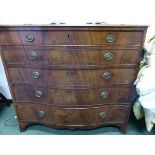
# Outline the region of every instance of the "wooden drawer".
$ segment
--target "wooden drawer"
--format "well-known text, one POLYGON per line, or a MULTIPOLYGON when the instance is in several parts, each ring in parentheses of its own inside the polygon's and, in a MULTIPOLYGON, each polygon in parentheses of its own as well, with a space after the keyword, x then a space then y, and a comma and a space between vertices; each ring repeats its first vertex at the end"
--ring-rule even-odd
POLYGON ((46 50, 44 49, 40 50, 36 49, 21 49, 23 50, 15 49, 7 49, 3 50, 4 59, 8 65, 17 65, 42 66, 63 65, 95 65, 114 66, 118 64, 125 65, 123 64, 132 65, 138 65, 141 57, 141 51, 133 49, 118 49, 120 50, 112 49, 98 49, 89 48, 77 49, 79 48, 72 49, 68 47, 69 48, 63 48, 46 50), (111 60, 107 60, 108 55, 109 56, 113 57, 112 58, 111 60))
POLYGON ((33 83, 37 84, 40 83, 52 85, 69 85, 74 86, 81 85, 85 86, 94 85, 100 85, 119 84, 133 84, 136 78, 137 70, 136 68, 122 68, 112 69, 108 68, 106 69, 102 69, 74 70, 52 70, 48 69, 28 68, 22 68, 19 67, 15 68, 8 68, 8 70, 10 82, 15 83, 33 83))
POLYGON ((16 86, 12 86, 13 95, 16 103, 23 103, 27 102, 28 103, 30 102, 34 104, 47 104, 56 105, 75 106, 94 105, 113 104, 117 104, 121 103, 123 104, 127 104, 132 101, 132 93, 134 93, 135 89, 133 88, 124 87, 104 88, 92 88, 88 87, 88 88, 65 87, 61 87, 49 88, 45 86, 41 86, 23 85, 20 85, 16 86), (38 91, 40 95, 41 94, 39 98, 38 96, 38 91))
POLYGON ((112 46, 120 45, 118 46, 132 45, 141 46, 142 42, 143 34, 143 32, 139 31, 113 31, 112 29, 108 31, 101 30, 96 31, 90 30, 80 30, 72 31, 74 30, 66 31, 61 31, 61 27, 56 31, 9 31, 5 31, 1 32, 1 34, 0 41, 2 45, 105 45, 109 46, 114 45, 112 46), (112 39, 110 37, 110 42, 107 41, 107 38, 109 38, 109 36, 113 35, 113 40, 115 41, 111 42, 112 39))
POLYGON ((105 123, 123 123, 127 122, 128 117, 129 113, 129 107, 127 106, 105 106, 101 107, 85 108, 74 108, 76 109, 70 108, 55 108, 43 106, 23 105, 16 105, 16 110, 18 115, 18 119, 21 120, 35 122, 48 123, 52 125, 53 124, 69 126, 88 125, 97 125, 105 123))

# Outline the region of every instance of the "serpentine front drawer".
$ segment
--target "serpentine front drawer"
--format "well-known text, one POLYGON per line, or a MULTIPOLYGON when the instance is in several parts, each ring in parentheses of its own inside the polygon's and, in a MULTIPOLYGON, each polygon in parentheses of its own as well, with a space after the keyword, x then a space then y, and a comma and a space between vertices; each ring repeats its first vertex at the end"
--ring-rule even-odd
POLYGON ((114 125, 119 123, 121 128, 122 124, 127 122, 129 113, 128 108, 130 107, 126 106, 107 106, 101 107, 103 106, 88 108, 55 108, 48 106, 44 106, 24 105, 17 105, 16 108, 18 114, 19 112, 19 119, 22 125, 22 121, 27 123, 30 119, 32 123, 39 123, 51 126, 63 128, 69 128, 74 129, 78 128, 79 129, 83 129, 83 127, 92 128, 101 126, 106 125, 114 125))
POLYGON ((12 86, 14 99, 15 99, 15 103, 27 103, 36 104, 36 106, 40 104, 48 104, 58 106, 82 106, 95 105, 116 104, 129 104, 132 100, 132 93, 134 93, 135 89, 131 87, 86 87, 78 87, 72 86, 74 87, 66 86, 62 86, 60 87, 56 86, 52 88, 45 85, 35 85, 37 86, 29 85, 24 85, 20 84, 22 85, 14 85, 12 86))
POLYGON ((39 28, 36 30, 32 27, 25 31, 20 29, 17 31, 8 29, 1 32, 1 34, 0 41, 2 45, 95 45, 116 46, 125 46, 129 45, 134 46, 141 46, 142 44, 143 33, 144 29, 142 28, 137 31, 133 31, 128 28, 120 31, 120 30, 116 28, 114 29, 110 27, 106 30, 105 31, 104 26, 102 29, 92 28, 82 28, 79 30, 77 30, 71 27, 67 27, 64 29, 63 27, 59 27, 53 28, 55 27, 50 27, 51 31, 45 30, 48 28, 46 27, 42 28, 44 29, 39 29, 39 28))
POLYGON ((50 67, 58 65, 58 66, 81 65, 97 66, 100 67, 106 66, 106 67, 110 66, 114 67, 119 66, 124 66, 128 67, 133 66, 137 66, 139 63, 141 56, 141 52, 139 48, 135 49, 136 48, 118 49, 95 47, 94 48, 90 47, 81 47, 77 48, 73 47, 50 47, 50 49, 45 48, 41 47, 39 47, 43 49, 37 49, 33 47, 32 49, 26 46, 22 47, 18 46, 19 47, 12 47, 8 48, 6 45, 3 49, 4 58, 8 66, 9 65, 14 65, 41 66, 45 66, 50 67))

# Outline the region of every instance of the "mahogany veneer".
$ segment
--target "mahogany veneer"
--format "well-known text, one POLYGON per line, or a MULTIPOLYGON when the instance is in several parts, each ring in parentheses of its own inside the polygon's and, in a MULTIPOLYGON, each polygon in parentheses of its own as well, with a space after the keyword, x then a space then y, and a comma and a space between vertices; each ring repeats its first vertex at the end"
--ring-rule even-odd
POLYGON ((59 128, 72 129, 90 129, 108 125, 120 127, 122 133, 126 130, 131 107, 135 92, 135 87, 133 84, 136 78, 139 69, 139 65, 143 55, 142 50, 146 34, 147 26, 131 25, 100 25, 83 25, 79 26, 65 25, 54 25, 4 26, 0 26, 0 41, 2 58, 15 107, 21 131, 24 131, 27 125, 37 123, 59 128))

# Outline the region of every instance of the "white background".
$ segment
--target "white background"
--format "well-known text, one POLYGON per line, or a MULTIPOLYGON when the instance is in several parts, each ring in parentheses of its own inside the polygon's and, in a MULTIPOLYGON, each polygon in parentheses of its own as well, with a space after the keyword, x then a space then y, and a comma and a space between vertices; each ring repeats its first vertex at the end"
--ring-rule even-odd
POLYGON ((147 34, 147 38, 155 34, 155 20, 154 22, 155 6, 153 0, 0 0, 0 24, 48 24, 54 21, 58 22, 63 21, 66 23, 72 23, 74 24, 85 23, 89 21, 104 21, 110 24, 143 24, 150 25, 150 27, 147 34))

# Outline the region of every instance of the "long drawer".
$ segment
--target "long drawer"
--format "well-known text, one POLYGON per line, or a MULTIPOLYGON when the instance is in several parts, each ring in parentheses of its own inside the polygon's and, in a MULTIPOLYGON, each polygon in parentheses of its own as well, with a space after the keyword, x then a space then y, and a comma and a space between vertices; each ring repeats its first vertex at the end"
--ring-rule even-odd
MULTIPOLYGON (((104 65, 108 66, 120 64, 135 65, 139 64, 140 59, 141 55, 141 51, 134 49, 118 49, 120 50, 114 49, 97 49, 98 47, 95 49, 91 48, 75 48, 73 49, 69 47, 65 48, 59 47, 59 49, 54 48, 49 50, 43 49, 20 49, 22 50, 16 49, 5 49, 3 53, 6 64, 11 65, 23 65, 36 66, 40 65, 40 66, 61 65, 104 65)), ((27 47, 22 47, 25 48, 29 48, 27 47)))
POLYGON ((24 68, 18 67, 14 68, 10 67, 8 70, 10 81, 12 83, 33 83, 37 84, 40 83, 52 85, 70 85, 74 86, 79 85, 100 85, 119 84, 133 84, 136 78, 137 70, 136 68, 126 68, 108 69, 110 68, 104 69, 90 69, 84 70, 86 69, 80 70, 71 69, 69 70, 52 70, 48 69, 28 68, 24 68))
POLYGON ((22 120, 26 121, 30 121, 36 123, 40 123, 38 122, 44 123, 55 124, 59 125, 72 126, 85 125, 83 126, 90 125, 98 125, 106 123, 123 123, 127 122, 128 117, 129 113, 129 107, 127 106, 105 106, 101 107, 85 108, 55 108, 43 106, 23 105, 16 105, 16 109, 18 116, 18 118, 21 122, 22 120))
POLYGON ((66 31, 62 31, 59 27, 59 31, 40 31, 12 31, 4 31, 0 34, 4 37, 0 37, 0 41, 2 45, 106 45, 111 46, 111 45, 115 46, 132 45, 141 46, 142 43, 143 33, 142 31, 114 31, 109 29, 109 31, 100 30, 96 31, 90 30, 78 30, 74 31, 72 30, 66 31))
POLYGON ((132 93, 134 93, 134 88, 126 87, 102 88, 89 88, 91 87, 85 88, 87 87, 83 88, 71 87, 73 88, 67 87, 61 87, 51 88, 44 86, 21 85, 12 85, 12 90, 15 102, 18 103, 30 103, 30 102, 34 104, 46 104, 57 105, 74 106, 95 105, 114 104, 118 104, 122 103, 123 104, 127 104, 132 101, 132 93))

